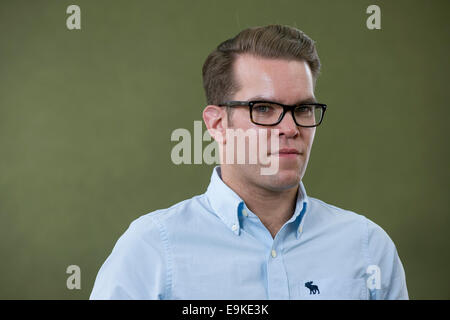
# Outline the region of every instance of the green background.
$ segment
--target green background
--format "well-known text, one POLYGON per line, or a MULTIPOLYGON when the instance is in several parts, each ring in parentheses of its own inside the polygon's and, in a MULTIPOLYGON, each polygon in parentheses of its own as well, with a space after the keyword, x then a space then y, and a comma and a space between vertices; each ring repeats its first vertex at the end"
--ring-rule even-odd
POLYGON ((208 54, 222 41, 232 37, 246 27, 276 23, 296 26, 315 40, 323 67, 317 84, 316 98, 330 105, 323 124, 317 131, 308 169, 303 181, 309 195, 364 215, 381 226, 395 242, 405 269, 410 299, 450 299, 449 210, 449 156, 447 122, 449 118, 448 55, 450 1, 173 1, 0 1, 0 299, 85 299, 89 297, 97 272, 119 237, 134 219, 151 211, 169 206, 206 190, 213 165, 174 165, 169 157, 174 144, 170 139, 173 129, 186 128, 193 133, 193 121, 200 120, 205 101, 200 70, 208 54), (74 3, 81 7, 81 30, 66 29, 66 7, 74 3), (73 263, 81 268, 81 290, 68 290, 66 268, 73 263), (366 8, 377 3, 381 9, 381 30, 368 30, 366 8))

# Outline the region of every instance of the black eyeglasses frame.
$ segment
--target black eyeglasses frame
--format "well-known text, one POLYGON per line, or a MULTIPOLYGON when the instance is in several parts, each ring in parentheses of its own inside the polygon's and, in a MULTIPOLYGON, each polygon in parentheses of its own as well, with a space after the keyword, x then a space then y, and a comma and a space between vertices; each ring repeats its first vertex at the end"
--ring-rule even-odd
POLYGON ((290 110, 294 121, 297 126, 309 128, 319 126, 322 122, 328 105, 321 103, 305 103, 294 105, 287 105, 276 102, 269 101, 265 100, 256 100, 254 101, 229 101, 218 104, 218 106, 225 107, 231 107, 248 106, 250 113, 250 118, 252 123, 263 126, 274 126, 279 124, 282 120, 287 112, 290 110), (275 104, 283 107, 283 112, 280 116, 277 122, 272 124, 263 124, 253 121, 253 106, 257 103, 266 103, 275 104), (322 110, 321 117, 320 121, 316 124, 311 126, 307 126, 299 124, 296 119, 294 113, 295 108, 306 106, 312 106, 310 105, 319 106, 322 110))

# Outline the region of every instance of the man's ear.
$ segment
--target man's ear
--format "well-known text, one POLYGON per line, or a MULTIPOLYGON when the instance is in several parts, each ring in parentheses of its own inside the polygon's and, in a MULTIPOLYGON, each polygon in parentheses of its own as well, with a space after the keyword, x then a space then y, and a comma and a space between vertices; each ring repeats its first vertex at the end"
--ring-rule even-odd
POLYGON ((219 143, 225 143, 225 131, 227 127, 227 121, 226 112, 225 108, 220 107, 216 105, 207 105, 203 111, 203 118, 206 127, 210 135, 213 139, 219 143))

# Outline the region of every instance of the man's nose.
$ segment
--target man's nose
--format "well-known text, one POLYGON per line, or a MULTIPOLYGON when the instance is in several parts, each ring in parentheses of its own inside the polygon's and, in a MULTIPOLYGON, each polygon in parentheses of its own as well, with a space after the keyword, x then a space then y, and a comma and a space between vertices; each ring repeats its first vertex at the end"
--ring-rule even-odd
POLYGON ((291 112, 286 112, 282 120, 275 128, 279 129, 279 133, 280 135, 284 135, 288 138, 296 137, 299 133, 299 129, 294 120, 291 112))

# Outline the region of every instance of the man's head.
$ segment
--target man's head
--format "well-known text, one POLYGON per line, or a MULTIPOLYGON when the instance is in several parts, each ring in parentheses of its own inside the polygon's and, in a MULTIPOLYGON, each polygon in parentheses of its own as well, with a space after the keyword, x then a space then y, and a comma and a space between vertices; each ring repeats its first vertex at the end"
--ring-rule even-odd
MULTIPOLYGON (((277 138, 279 142, 279 150, 268 150, 269 157, 278 157, 279 169, 275 175, 263 176, 260 172, 261 164, 221 164, 222 171, 244 183, 275 191, 280 191, 297 186, 306 169, 316 129, 297 126, 290 112, 286 113, 281 122, 274 126, 262 126, 251 122, 248 106, 230 108, 219 107, 219 104, 229 101, 237 101, 266 100, 288 105, 294 105, 315 100, 314 93, 315 83, 320 70, 320 62, 313 41, 301 31, 287 26, 271 25, 272 26, 250 28, 240 32, 237 36, 222 43, 208 56, 203 67, 203 82, 208 104, 203 113, 205 124, 210 132, 221 132, 225 138, 225 130, 230 128, 247 130, 252 129, 266 129, 268 141, 274 129, 278 129, 277 138), (300 154, 281 155, 277 152, 281 149, 296 149, 300 154)), ((236 152, 256 152, 247 148, 236 152)), ((223 138, 222 144, 230 142, 223 138)))

